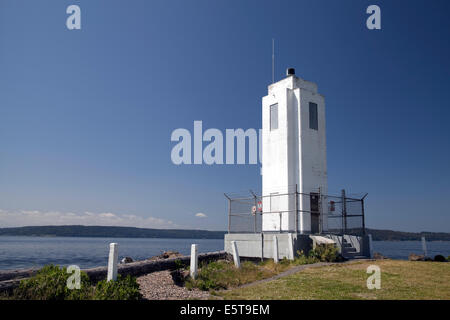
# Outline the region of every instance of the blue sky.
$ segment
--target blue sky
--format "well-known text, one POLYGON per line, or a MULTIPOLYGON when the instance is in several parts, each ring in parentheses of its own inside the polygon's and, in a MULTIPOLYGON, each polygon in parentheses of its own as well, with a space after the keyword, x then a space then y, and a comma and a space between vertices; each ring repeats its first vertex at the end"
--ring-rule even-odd
POLYGON ((260 128, 262 97, 271 81, 271 38, 276 40, 275 78, 282 79, 286 67, 295 67, 300 77, 317 83, 326 103, 329 191, 336 194, 343 187, 351 193, 369 193, 366 204, 367 225, 371 227, 411 231, 450 231, 449 201, 450 187, 449 115, 450 29, 448 1, 240 1, 48 0, 44 1, 0 0, 0 226, 60 223, 83 221, 90 224, 107 223, 152 227, 175 227, 225 230, 227 226, 225 192, 260 188, 259 165, 173 165, 170 158, 172 131, 177 128, 193 129, 193 120, 202 120, 204 128, 260 128), (82 12, 82 30, 69 31, 66 27, 66 7, 72 4, 80 5, 82 12), (381 7, 382 30, 367 30, 365 9, 373 3, 381 7), (195 217, 200 211, 208 217, 195 217))

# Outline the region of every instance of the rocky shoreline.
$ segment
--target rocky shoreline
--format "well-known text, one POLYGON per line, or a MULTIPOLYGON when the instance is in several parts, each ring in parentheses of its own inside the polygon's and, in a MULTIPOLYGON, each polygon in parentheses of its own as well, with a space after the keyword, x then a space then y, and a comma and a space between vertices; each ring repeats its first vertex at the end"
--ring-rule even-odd
MULTIPOLYGON (((123 276, 130 275, 137 277, 144 276, 153 273, 158 272, 176 270, 181 266, 188 267, 190 260, 190 256, 184 256, 176 252, 165 252, 160 255, 152 257, 146 260, 118 264, 118 273, 123 276)), ((40 269, 32 268, 34 269, 10 270, 0 271, 0 292, 5 291, 9 291, 17 287, 21 280, 31 277, 40 269)), ((107 266, 102 267, 83 269, 89 277, 91 281, 95 282, 106 279, 107 273, 107 266)), ((213 261, 227 257, 227 253, 224 251, 218 251, 216 252, 202 253, 198 255, 198 261, 201 262, 213 261)))
POLYGON ((174 272, 166 271, 155 272, 142 276, 138 277, 137 281, 140 287, 141 295, 142 293, 144 299, 149 300, 173 300, 194 299, 199 300, 208 299, 210 295, 208 291, 202 291, 198 289, 194 289, 190 290, 185 287, 174 278, 174 272))

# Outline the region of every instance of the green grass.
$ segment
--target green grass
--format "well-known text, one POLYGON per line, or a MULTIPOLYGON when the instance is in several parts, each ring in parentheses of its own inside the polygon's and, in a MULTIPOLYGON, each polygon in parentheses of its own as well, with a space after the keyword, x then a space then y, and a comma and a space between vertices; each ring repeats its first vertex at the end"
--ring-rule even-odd
POLYGON ((333 246, 319 246, 314 249, 310 250, 308 255, 303 254, 303 252, 299 252, 297 257, 293 260, 282 259, 276 264, 271 259, 256 263, 248 261, 243 262, 240 269, 236 268, 232 262, 224 260, 209 263, 201 266, 196 279, 189 278, 185 281, 185 285, 188 289, 197 288, 204 290, 216 290, 227 289, 264 279, 269 278, 297 265, 310 264, 322 261, 335 261, 338 257, 337 249, 333 246))
POLYGON ((212 262, 201 267, 196 279, 188 278, 185 283, 186 287, 190 289, 194 288, 198 288, 202 290, 216 290, 225 289, 242 285, 248 283, 267 278, 277 274, 285 270, 291 266, 290 263, 283 263, 276 264, 271 261, 266 261, 258 264, 247 261, 241 263, 241 268, 239 269, 234 266, 233 262, 222 260, 220 261, 212 262))
POLYGON ((419 262, 388 260, 379 260, 375 261, 363 261, 354 263, 307 269, 292 275, 265 283, 244 288, 239 288, 219 293, 224 299, 280 299, 284 300, 331 299, 450 299, 450 264, 435 262, 419 262), (381 289, 368 290, 366 283, 369 274, 365 272, 369 265, 378 265, 381 270, 381 289))

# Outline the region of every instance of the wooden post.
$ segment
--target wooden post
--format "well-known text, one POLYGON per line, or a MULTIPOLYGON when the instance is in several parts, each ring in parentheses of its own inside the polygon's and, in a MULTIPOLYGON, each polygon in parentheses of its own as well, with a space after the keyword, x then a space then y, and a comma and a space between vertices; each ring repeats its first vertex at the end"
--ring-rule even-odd
POLYGON ((425 237, 423 237, 421 238, 422 242, 422 248, 424 253, 424 257, 427 257, 428 255, 427 250, 426 241, 425 237))
POLYGON ((240 268, 240 259, 236 243, 236 241, 231 241, 232 251, 234 263, 237 268, 240 268))
POLYGON ((108 264, 107 281, 109 281, 113 280, 113 281, 117 280, 117 273, 118 253, 118 244, 116 243, 110 243, 110 247, 108 264))
POLYGON ((192 244, 191 247, 190 267, 190 276, 194 279, 196 278, 198 271, 198 255, 197 244, 192 244))
POLYGON ((278 253, 278 242, 277 237, 275 234, 273 237, 273 255, 274 263, 278 263, 279 262, 278 257, 279 256, 278 253))

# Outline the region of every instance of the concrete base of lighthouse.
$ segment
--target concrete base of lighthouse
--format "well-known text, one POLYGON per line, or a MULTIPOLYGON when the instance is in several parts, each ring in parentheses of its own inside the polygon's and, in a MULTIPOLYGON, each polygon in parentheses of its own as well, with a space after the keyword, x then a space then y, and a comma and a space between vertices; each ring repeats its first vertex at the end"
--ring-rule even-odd
MULTIPOLYGON (((274 258, 274 237, 277 237, 278 247, 278 259, 294 259, 302 250, 306 255, 313 247, 313 240, 309 235, 290 233, 285 233, 266 232, 262 233, 233 233, 225 234, 224 243, 224 249, 227 253, 232 254, 231 241, 235 241, 237 246, 239 257, 252 258, 270 259, 274 258)), ((342 235, 344 236, 328 235, 325 234, 324 236, 334 240, 336 246, 341 254, 347 258, 366 258, 370 257, 371 248, 371 244, 368 236, 342 235)))
POLYGON ((235 233, 225 234, 224 249, 226 252, 231 253, 231 241, 236 241, 239 256, 251 258, 273 258, 274 254, 274 244, 273 246, 274 237, 276 236, 278 243, 278 258, 281 259, 285 258, 292 259, 296 256, 298 251, 302 251, 306 253, 312 248, 312 240, 308 235, 304 235, 292 233, 270 233, 235 233))

